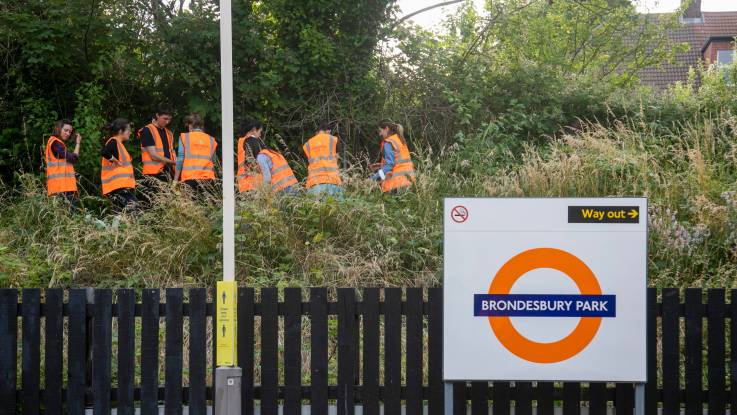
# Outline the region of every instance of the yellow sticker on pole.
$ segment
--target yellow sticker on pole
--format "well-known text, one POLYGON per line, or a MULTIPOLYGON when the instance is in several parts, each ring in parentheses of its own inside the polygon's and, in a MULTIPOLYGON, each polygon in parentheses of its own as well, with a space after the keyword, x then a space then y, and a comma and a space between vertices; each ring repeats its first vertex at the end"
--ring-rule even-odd
POLYGON ((234 281, 218 281, 216 287, 216 330, 217 340, 216 342, 217 366, 237 366, 236 342, 237 324, 237 283, 234 281))

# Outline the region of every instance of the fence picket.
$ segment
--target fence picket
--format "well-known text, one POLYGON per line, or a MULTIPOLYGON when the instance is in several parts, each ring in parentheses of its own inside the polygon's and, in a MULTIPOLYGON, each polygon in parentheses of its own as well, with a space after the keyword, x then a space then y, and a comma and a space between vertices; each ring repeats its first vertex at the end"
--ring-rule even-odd
POLYGON ((207 411, 206 390, 206 355, 207 351, 206 340, 207 335, 206 312, 206 290, 202 288, 194 288, 189 290, 189 371, 188 379, 189 381, 189 391, 188 398, 189 414, 194 415, 206 415, 207 411))
POLYGON ((84 289, 71 289, 69 295, 69 300, 68 307, 69 311, 68 326, 68 382, 67 404, 70 415, 84 415, 86 406, 85 395, 86 357, 85 353, 87 340, 86 319, 86 293, 84 289))
POLYGON ((617 415, 632 415, 634 411, 634 389, 632 384, 628 383, 617 383, 615 391, 616 395, 615 400, 615 407, 617 415))
POLYGON ((158 406, 158 383, 159 351, 159 321, 160 315, 159 311, 160 295, 160 289, 144 289, 142 293, 141 322, 142 331, 141 340, 141 415, 158 415, 159 411, 158 406))
POLYGON ((731 413, 737 410, 737 333, 737 289, 731 289, 730 292, 730 332, 730 402, 731 413))
POLYGON ((94 413, 97 415, 109 415, 111 412, 111 375, 112 329, 112 291, 108 289, 95 289, 94 294, 95 301, 94 306, 93 353, 93 391, 94 413))
POLYGON ((488 414, 489 408, 489 383, 484 381, 471 382, 471 415, 484 415, 488 414))
POLYGON ((606 415, 607 412, 606 383, 602 382, 589 383, 589 407, 590 415, 606 415))
MULTIPOLYGON (((212 394, 209 396, 212 409, 212 413, 217 413, 218 410, 216 406, 215 391, 215 384, 217 365, 217 350, 216 341, 211 343, 212 368, 210 368, 211 376, 211 386, 212 394)), ((218 325, 216 307, 217 287, 213 287, 209 292, 213 302, 208 304, 210 308, 210 320, 211 324, 210 329, 210 334, 212 339, 217 339, 217 329, 218 325)))
POLYGON ((23 415, 36 415, 40 413, 40 405, 39 401, 40 395, 40 289, 22 289, 22 296, 22 411, 23 415))
POLYGON ((284 406, 283 411, 284 415, 301 415, 301 340, 302 330, 301 305, 302 297, 300 288, 286 288, 284 291, 285 306, 284 315, 284 374, 285 383, 284 392, 284 406))
POLYGON ((379 289, 375 288, 368 288, 363 290, 363 380, 362 379, 363 391, 362 396, 363 410, 365 415, 379 415, 380 411, 379 382, 379 336, 380 332, 379 317, 379 289))
POLYGON ((515 415, 532 415, 532 382, 516 382, 514 387, 515 397, 515 406, 514 411, 515 415))
POLYGON ((338 365, 337 404, 338 415, 355 415, 354 385, 356 364, 355 359, 355 351, 358 346, 354 343, 355 323, 355 290, 352 288, 340 288, 338 291, 338 365))
POLYGON ((444 385, 442 381, 443 316, 442 313, 442 288, 430 288, 428 294, 428 301, 429 305, 428 316, 428 383, 429 390, 428 405, 429 415, 442 415, 444 410, 444 385))
POLYGON ((494 414, 506 415, 510 414, 510 382, 493 382, 493 402, 494 414))
POLYGON ((701 396, 702 394, 702 356, 703 326, 702 303, 702 289, 688 288, 685 294, 685 373, 686 403, 685 407, 686 415, 702 415, 703 408, 701 396))
POLYGON ((725 414, 724 390, 726 390, 725 381, 725 298, 723 289, 710 289, 708 292, 708 320, 707 325, 708 333, 707 337, 708 347, 708 408, 709 414, 725 414))
POLYGON ((647 293, 647 362, 647 376, 648 380, 645 386, 645 412, 648 414, 656 413, 658 409, 658 380, 657 343, 656 339, 658 331, 658 312, 657 295, 658 293, 656 288, 648 288, 647 293))
POLYGON ((57 415, 62 413, 63 355, 60 351, 63 350, 63 289, 47 289, 45 292, 45 311, 44 315, 45 323, 45 342, 44 347, 45 351, 44 384, 44 393, 43 402, 45 415, 57 415))
POLYGON ((384 315, 385 329, 385 354, 384 369, 385 373, 384 380, 384 397, 385 413, 399 414, 401 410, 401 337, 402 321, 401 308, 402 292, 400 288, 387 288, 385 291, 385 311, 384 315))
POLYGON ((166 299, 165 356, 165 415, 181 415, 183 411, 182 404, 183 397, 182 384, 183 354, 183 290, 180 288, 170 288, 165 291, 166 299))
POLYGON ((662 291, 663 310, 662 327, 662 362, 663 384, 663 415, 679 415, 680 411, 679 394, 680 390, 679 355, 679 307, 679 293, 677 289, 667 288, 662 291))
POLYGON ((135 291, 131 289, 122 289, 117 291, 117 303, 118 313, 117 317, 118 329, 118 351, 117 355, 118 363, 117 413, 121 415, 134 415, 135 411, 134 397, 135 365, 135 306, 136 302, 135 295, 135 291))
POLYGON ((422 313, 423 299, 423 293, 422 288, 407 288, 406 293, 406 351, 405 355, 406 369, 406 415, 422 415, 423 409, 422 389, 423 383, 423 317, 422 313))
POLYGON ((581 410, 580 405, 580 383, 566 382, 563 385, 563 415, 580 415, 581 410))
POLYGON ((254 371, 255 367, 254 358, 254 344, 255 340, 254 323, 254 296, 255 292, 253 288, 240 287, 238 290, 238 321, 237 328, 238 332, 237 345, 237 361, 242 370, 241 389, 241 397, 242 411, 244 415, 254 415, 254 371))
POLYGON ((277 415, 278 411, 278 310, 277 306, 278 298, 278 292, 276 288, 263 288, 261 291, 261 344, 262 348, 261 353, 261 410, 263 415, 277 415))
POLYGON ((554 401, 553 396, 554 390, 554 386, 552 382, 538 382, 536 390, 537 394, 537 415, 554 415, 554 401))
POLYGON ((14 289, 0 289, 0 403, 0 415, 10 415, 16 413, 17 366, 17 309, 18 291, 14 289))
POLYGON ((467 397, 468 388, 466 382, 453 382, 452 386, 453 390, 453 415, 467 415, 467 403, 468 395, 467 397))
POLYGON ((310 293, 311 359, 311 388, 310 393, 311 413, 320 414, 328 413, 328 338, 327 315, 327 288, 311 288, 310 293))

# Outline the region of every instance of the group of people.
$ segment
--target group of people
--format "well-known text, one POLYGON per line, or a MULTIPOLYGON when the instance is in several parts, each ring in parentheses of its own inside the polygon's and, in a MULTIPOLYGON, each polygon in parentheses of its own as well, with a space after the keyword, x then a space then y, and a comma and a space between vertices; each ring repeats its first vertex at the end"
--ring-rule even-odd
MULTIPOLYGON (((176 151, 174 145, 174 135, 168 127, 174 113, 170 106, 163 104, 158 106, 151 123, 137 131, 141 147, 141 179, 136 180, 133 161, 125 146, 132 132, 130 122, 122 118, 115 119, 107 127, 107 134, 100 152, 102 194, 108 198, 117 212, 138 209, 137 184, 141 189, 140 196, 147 201, 162 184, 172 181, 186 184, 198 195, 211 192, 216 188, 217 140, 205 132, 203 118, 196 112, 185 117, 186 131, 180 134, 176 151)), ((237 166, 236 181, 239 192, 245 194, 263 189, 282 194, 297 193, 299 183, 286 159, 279 151, 267 147, 262 139, 263 125, 257 119, 242 122, 237 143, 237 166)), ((65 199, 75 209, 78 195, 74 166, 79 158, 81 137, 67 119, 55 122, 53 135, 48 139, 45 152, 47 194, 65 199), (75 145, 72 152, 67 146, 73 135, 75 145)), ((374 171, 370 178, 381 183, 381 191, 387 193, 398 193, 408 190, 415 181, 415 171, 401 125, 385 119, 379 125, 381 161, 370 166, 374 171)), ((309 194, 340 197, 342 193, 337 147, 339 138, 332 134, 329 123, 322 123, 316 134, 304 143, 303 150, 308 162, 308 173, 305 185, 309 194)))

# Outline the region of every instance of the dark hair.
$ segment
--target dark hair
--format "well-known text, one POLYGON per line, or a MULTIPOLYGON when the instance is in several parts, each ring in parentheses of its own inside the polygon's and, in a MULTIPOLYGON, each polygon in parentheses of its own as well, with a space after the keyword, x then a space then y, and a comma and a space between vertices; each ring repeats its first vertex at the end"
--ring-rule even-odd
POLYGON ((160 103, 157 107, 156 111, 156 115, 168 115, 173 116, 174 111, 172 106, 168 104, 164 103, 160 103))
POLYGON ((379 122, 378 127, 383 129, 384 128, 388 128, 390 132, 395 133, 397 133, 397 128, 396 123, 389 119, 383 119, 383 120, 379 122))
POLYGON ((72 126, 73 125, 71 121, 71 120, 64 118, 66 119, 61 119, 55 122, 53 128, 53 134, 57 136, 59 136, 64 125, 68 125, 72 126))
POLYGON ((198 112, 193 112, 185 118, 185 124, 193 128, 194 129, 195 128, 202 129, 204 126, 204 121, 198 112))
POLYGON ((254 129, 263 129, 263 124, 259 120, 253 119, 246 119, 241 122, 239 127, 238 134, 241 137, 246 135, 250 131, 254 129))
POLYGON ((400 139, 405 146, 406 144, 404 136, 404 129, 402 125, 394 122, 389 119, 384 119, 378 124, 379 128, 388 128, 391 133, 397 135, 400 139))
POLYGON ((266 148, 262 141, 258 138, 254 137, 247 138, 245 143, 248 150, 253 158, 256 158, 260 152, 262 150, 266 148))
POLYGON ((331 124, 329 121, 325 120, 322 121, 318 123, 318 131, 322 130, 325 131, 331 131, 331 124))
POLYGON ((124 118, 116 118, 110 123, 105 127, 109 137, 115 136, 121 131, 125 130, 126 128, 130 126, 130 122, 124 118))

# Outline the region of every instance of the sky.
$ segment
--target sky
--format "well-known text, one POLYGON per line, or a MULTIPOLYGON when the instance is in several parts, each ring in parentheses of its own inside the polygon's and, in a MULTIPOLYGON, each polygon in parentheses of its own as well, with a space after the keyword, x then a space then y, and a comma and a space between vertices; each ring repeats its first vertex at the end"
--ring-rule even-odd
MULTIPOLYGON (((411 19, 417 24, 427 28, 431 28, 438 24, 448 14, 452 13, 457 9, 458 5, 446 6, 448 7, 437 8, 423 13, 411 19)), ((682 0, 635 0, 638 4, 638 10, 645 12, 667 12, 675 10, 679 5, 682 0)), ((737 10, 737 0, 702 0, 702 11, 718 11, 737 10)), ((399 15, 400 16, 419 10, 430 5, 442 2, 442 0, 399 0, 398 3, 402 11, 399 15)), ((479 9, 483 7, 484 0, 473 0, 475 4, 479 9)))

